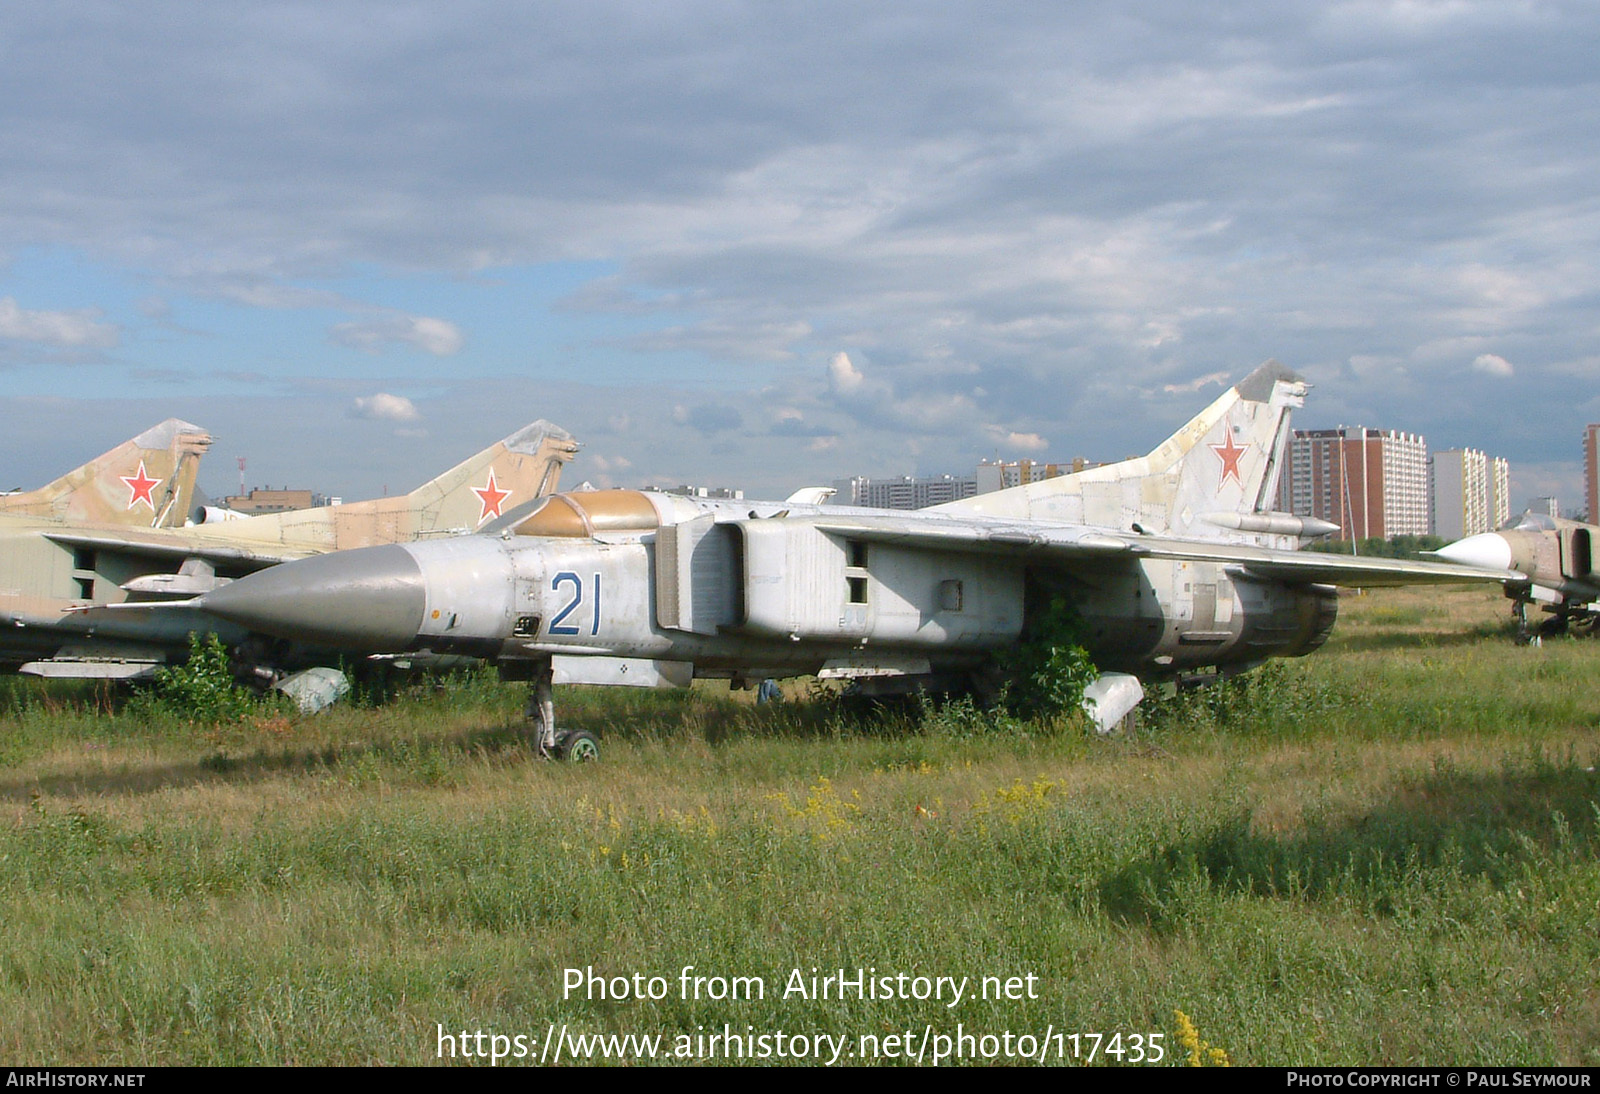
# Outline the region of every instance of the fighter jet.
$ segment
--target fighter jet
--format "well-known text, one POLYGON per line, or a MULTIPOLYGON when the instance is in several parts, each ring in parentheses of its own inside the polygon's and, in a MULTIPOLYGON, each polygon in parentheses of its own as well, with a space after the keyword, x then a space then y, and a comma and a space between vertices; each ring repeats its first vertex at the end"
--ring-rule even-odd
POLYGON ((189 514, 199 462, 213 440, 202 427, 174 418, 165 421, 47 485, 32 491, 0 494, 0 515, 30 516, 65 522, 148 528, 183 526, 189 514))
MULTIPOLYGON (((4 498, 20 513, 0 513, 0 669, 58 678, 139 678, 186 654, 190 632, 216 630, 260 679, 277 679, 287 668, 304 667, 304 651, 201 617, 115 611, 128 603, 195 596, 265 567, 332 550, 488 531, 519 524, 556 487, 561 467, 579 447, 569 433, 539 420, 408 494, 364 502, 173 528, 171 512, 193 504, 185 489, 169 498, 158 490, 168 468, 151 455, 151 437, 170 434, 194 448, 206 434, 182 423, 166 423, 129 443, 142 455, 136 471, 121 476, 116 466, 86 477, 82 468, 60 482, 88 477, 92 486, 65 493, 55 488, 4 498), (137 496, 126 508, 165 513, 166 525, 139 529, 107 521, 105 510, 77 500, 88 488, 99 502, 116 481, 129 481, 137 496), (93 511, 101 520, 73 520, 70 515, 93 511)), ((171 475, 192 487, 192 463, 171 475)))
POLYGON ((1600 538, 1600 527, 1529 511, 1501 530, 1469 536, 1434 552, 1437 556, 1453 562, 1482 567, 1503 567, 1520 571, 1523 577, 1504 582, 1505 595, 1513 600, 1519 639, 1526 642, 1533 635, 1526 609, 1536 601, 1548 615, 1536 628, 1541 635, 1555 635, 1570 629, 1587 634, 1595 633, 1600 613, 1600 572, 1595 569, 1594 543, 1600 538))
POLYGON ((1505 579, 1506 569, 1302 553, 1291 548, 1333 526, 1269 509, 1289 432, 1289 410, 1302 404, 1307 384, 1287 368, 1268 361, 1145 457, 924 510, 900 512, 786 502, 724 501, 628 490, 554 494, 524 522, 503 534, 332 553, 248 576, 186 605, 263 633, 370 653, 428 650, 493 659, 505 678, 530 681, 533 729, 542 750, 586 757, 598 754, 592 735, 556 733, 552 686, 556 682, 686 687, 695 677, 725 677, 737 684, 804 674, 850 679, 873 690, 983 679, 1003 652, 1029 636, 1052 600, 1067 599, 1081 616, 1101 678, 1090 687, 1086 707, 1101 728, 1113 727, 1142 698, 1142 681, 1248 668, 1272 656, 1300 656, 1323 645, 1336 618, 1336 583, 1372 585, 1505 579))

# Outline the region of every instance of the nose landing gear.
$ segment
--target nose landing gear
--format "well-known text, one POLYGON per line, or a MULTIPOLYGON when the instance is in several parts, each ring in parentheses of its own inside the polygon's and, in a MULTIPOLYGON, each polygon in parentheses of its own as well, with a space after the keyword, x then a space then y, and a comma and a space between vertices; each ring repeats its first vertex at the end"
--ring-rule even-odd
POLYGON ((600 757, 599 737, 589 731, 579 730, 558 731, 555 726, 553 695, 553 667, 551 659, 547 657, 530 661, 501 661, 499 667, 503 680, 526 680, 529 684, 529 695, 524 714, 529 720, 531 742, 539 758, 581 763, 597 762, 600 757))

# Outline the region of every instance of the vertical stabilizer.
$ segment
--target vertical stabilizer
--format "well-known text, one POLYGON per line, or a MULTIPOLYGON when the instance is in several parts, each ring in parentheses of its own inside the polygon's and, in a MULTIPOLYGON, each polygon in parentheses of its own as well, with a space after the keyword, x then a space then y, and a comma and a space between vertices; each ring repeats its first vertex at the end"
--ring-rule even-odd
POLYGON ((418 512, 420 533, 461 530, 492 532, 520 524, 544 498, 557 489, 562 468, 578 451, 579 445, 570 433, 547 421, 536 421, 412 492, 408 497, 418 512))
POLYGON ((523 428, 406 495, 284 513, 265 514, 216 525, 218 539, 255 541, 313 550, 330 550, 406 542, 428 537, 500 530, 522 522, 558 484, 562 466, 574 456, 580 446, 568 432, 542 419, 523 428))
POLYGON ((149 527, 181 527, 191 509, 199 461, 213 441, 209 433, 200 427, 175 418, 167 420, 45 486, 33 491, 0 497, 0 512, 50 518, 67 522, 149 527))
POLYGON ((1230 534, 1206 516, 1270 512, 1287 442, 1291 409, 1302 405, 1308 386, 1302 378, 1276 361, 1268 361, 1217 399, 1146 456, 933 507, 938 511, 1091 525, 1125 531, 1137 527, 1147 533, 1212 538, 1230 534))

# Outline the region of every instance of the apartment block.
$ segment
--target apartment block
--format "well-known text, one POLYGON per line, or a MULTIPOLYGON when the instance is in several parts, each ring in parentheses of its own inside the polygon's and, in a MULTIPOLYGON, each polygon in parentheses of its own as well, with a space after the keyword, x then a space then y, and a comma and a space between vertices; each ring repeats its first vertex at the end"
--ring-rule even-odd
POLYGON ((1430 484, 1426 441, 1421 435, 1361 427, 1295 431, 1284 476, 1286 498, 1293 513, 1329 521, 1341 527, 1335 538, 1344 540, 1428 534, 1430 519, 1430 484))
POLYGON ((1496 530, 1506 525, 1511 518, 1510 481, 1509 462, 1503 458, 1490 458, 1488 469, 1489 503, 1489 526, 1487 530, 1496 530))
POLYGON ((1510 477, 1508 461, 1471 449, 1450 449, 1431 455, 1432 481, 1433 533, 1446 539, 1453 540, 1498 529, 1510 519, 1510 477))
POLYGON ((1586 520, 1591 523, 1600 523, 1600 424, 1590 424, 1585 429, 1583 443, 1583 458, 1585 477, 1586 520))
POLYGON ((1042 462, 1024 459, 1015 461, 983 460, 976 469, 976 492, 982 494, 1079 472, 1101 464, 1088 461, 1083 457, 1076 457, 1069 463, 1042 462))
POLYGON ((977 479, 943 475, 923 477, 868 478, 859 476, 850 479, 834 480, 836 494, 830 501, 835 504, 891 509, 916 509, 972 497, 977 493, 977 479))

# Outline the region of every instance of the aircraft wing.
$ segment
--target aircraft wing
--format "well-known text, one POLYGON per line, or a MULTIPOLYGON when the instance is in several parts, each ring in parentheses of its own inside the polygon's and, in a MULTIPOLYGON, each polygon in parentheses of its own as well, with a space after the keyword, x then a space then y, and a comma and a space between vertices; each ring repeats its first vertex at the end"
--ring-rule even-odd
POLYGON ((1290 584, 1318 584, 1371 587, 1515 580, 1522 576, 1514 571, 1412 560, 1349 556, 1307 551, 1287 551, 1219 543, 1215 548, 1197 543, 1186 548, 1151 550, 1150 555, 1154 557, 1237 563, 1246 573, 1290 584))
POLYGON ((1369 587, 1420 584, 1522 580, 1525 576, 1513 570, 1435 562, 1346 556, 1316 552, 1284 550, 1217 540, 1135 535, 1077 526, 1014 522, 992 522, 946 518, 852 517, 818 522, 820 531, 852 538, 941 551, 969 551, 1012 555, 1023 553, 1063 562, 1102 562, 1118 558, 1143 558, 1207 562, 1236 566, 1247 575, 1292 584, 1323 584, 1369 587))
POLYGON ((853 515, 847 518, 821 520, 816 523, 820 531, 866 541, 889 543, 932 550, 963 551, 1003 554, 1023 552, 1050 553, 1085 559, 1138 554, 1135 543, 1124 537, 1087 527, 1026 522, 988 521, 946 517, 897 518, 853 515))
POLYGON ((63 545, 144 557, 175 559, 197 558, 219 563, 261 568, 306 557, 319 552, 293 549, 272 549, 264 545, 250 547, 170 536, 144 536, 137 532, 110 532, 79 530, 52 531, 44 532, 45 538, 63 545))

